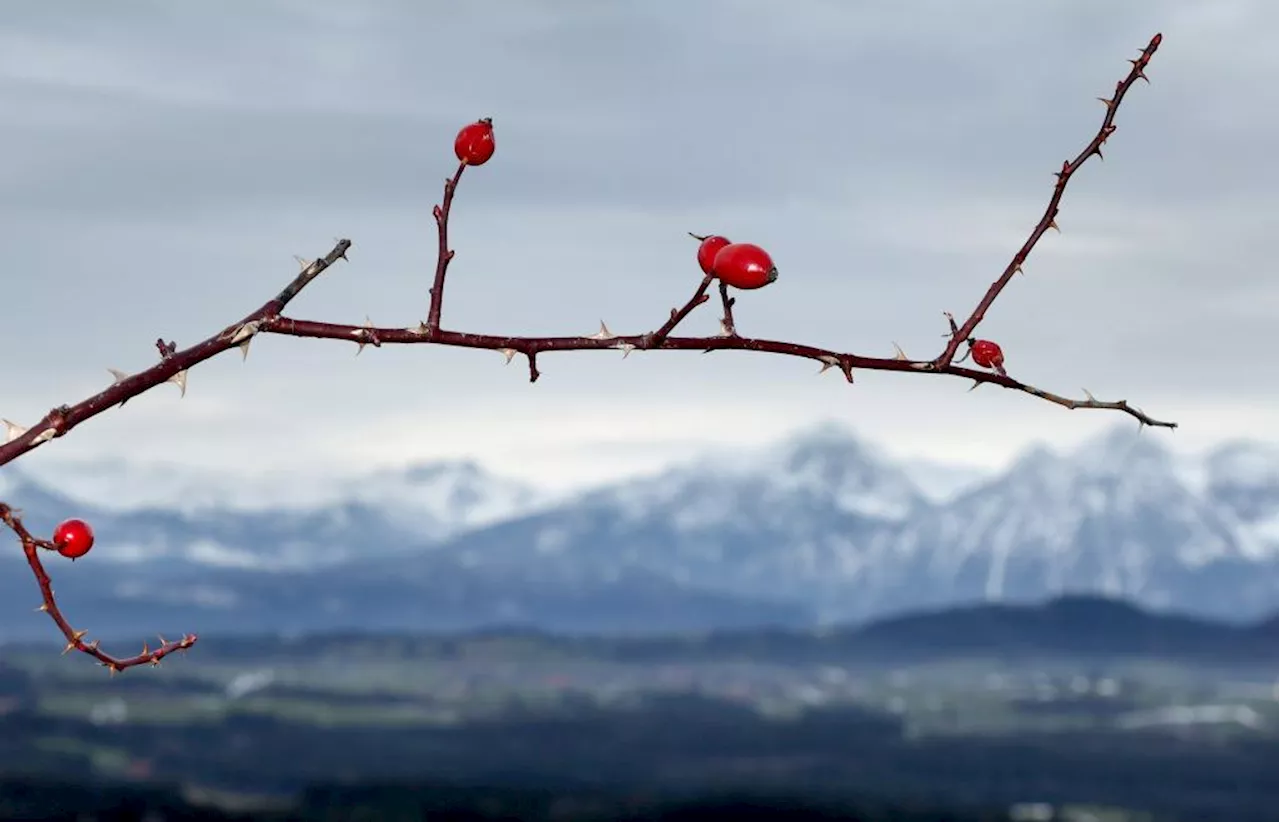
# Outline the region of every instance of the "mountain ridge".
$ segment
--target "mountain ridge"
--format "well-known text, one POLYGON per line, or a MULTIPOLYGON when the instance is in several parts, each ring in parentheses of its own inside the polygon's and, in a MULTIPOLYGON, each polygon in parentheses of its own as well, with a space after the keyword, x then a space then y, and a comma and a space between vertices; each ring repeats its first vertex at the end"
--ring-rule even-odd
POLYGON ((827 423, 758 450, 689 460, 654 473, 554 498, 464 460, 418 465, 332 480, 333 496, 322 505, 263 507, 254 511, 198 504, 185 510, 154 506, 114 511, 72 499, 12 466, 0 467, 0 489, 38 534, 65 516, 86 516, 99 532, 99 548, 84 562, 51 568, 61 593, 93 574, 89 608, 133 624, 132 612, 175 596, 217 624, 235 625, 230 609, 301 624, 337 626, 375 612, 386 625, 434 624, 463 627, 512 617, 565 630, 607 624, 628 632, 676 612, 690 626, 841 623, 980 601, 1030 602, 1069 593, 1101 593, 1155 607, 1239 620, 1268 614, 1277 602, 1277 449, 1267 444, 1230 442, 1188 463, 1147 435, 1113 428, 1065 454, 1037 448, 942 500, 924 492, 899 463, 838 425, 827 423), (309 592, 287 607, 272 602, 272 586, 309 592))

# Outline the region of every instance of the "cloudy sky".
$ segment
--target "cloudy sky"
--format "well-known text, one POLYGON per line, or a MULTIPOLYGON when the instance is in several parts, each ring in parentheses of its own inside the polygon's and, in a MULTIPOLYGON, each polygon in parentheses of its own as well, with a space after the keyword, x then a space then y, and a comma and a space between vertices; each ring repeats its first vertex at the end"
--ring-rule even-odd
MULTIPOLYGON (((294 317, 409 327, 425 317, 435 241, 431 219, 458 126, 484 115, 496 119, 498 155, 466 177, 456 203, 445 326, 463 330, 537 334, 650 331, 699 281, 688 231, 721 233, 767 246, 783 273, 775 285, 739 300, 740 331, 887 356, 894 340, 916 357, 937 354, 945 309, 966 315, 1042 213, 1057 168, 1096 132, 1110 90, 1155 31, 1166 35, 1149 75, 1126 99, 1104 163, 1090 162, 1074 179, 1058 223, 982 326, 1004 345, 1013 375, 1060 393, 1127 399, 1182 428, 1152 434, 1185 451, 1237 436, 1274 438, 1277 427, 1277 12, 1275 2, 845 2, 817 0, 668 3, 533 2, 119 2, 5 3, 0 20, 0 229, 5 250, 0 340, 6 354, 0 416, 28 425, 57 403, 77 401, 108 383, 107 366, 133 371, 153 363, 157 335, 188 346, 259 305, 295 273, 294 255, 316 256, 340 236, 354 239, 353 260, 315 283, 289 310, 294 317)), ((652 467, 704 445, 759 444, 820 420, 840 420, 894 455, 994 466, 1035 440, 1067 447, 1122 419, 1106 412, 1070 412, 1019 394, 937 377, 867 374, 853 387, 805 362, 747 354, 548 355, 538 385, 495 353, 417 347, 356 352, 350 344, 264 337, 244 364, 234 352, 192 371, 186 399, 166 385, 23 459, 28 468, 56 473, 71 461, 122 456, 245 472, 351 470, 463 455, 558 486, 652 467)), ((690 318, 685 332, 715 332, 714 310, 690 318)))

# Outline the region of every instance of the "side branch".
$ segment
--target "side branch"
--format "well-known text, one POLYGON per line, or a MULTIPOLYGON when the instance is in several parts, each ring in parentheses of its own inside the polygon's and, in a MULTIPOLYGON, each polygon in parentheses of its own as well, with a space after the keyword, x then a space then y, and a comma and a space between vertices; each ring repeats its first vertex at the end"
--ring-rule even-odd
POLYGON ((1059 206, 1068 183, 1077 170, 1091 157, 1095 155, 1102 159, 1102 146, 1115 131, 1114 119, 1120 104, 1130 87, 1139 79, 1147 80, 1144 71, 1162 41, 1162 34, 1157 33, 1136 59, 1131 60, 1132 69, 1124 79, 1118 82, 1111 98, 1098 98, 1106 106, 1106 112, 1098 132, 1073 161, 1064 161, 1060 170, 1055 172, 1056 182, 1051 198, 1040 220, 999 278, 991 285, 968 318, 949 339, 943 351, 933 362, 933 368, 943 368, 951 363, 959 348, 972 334, 992 304, 1015 274, 1021 271, 1031 252, 1048 229, 1058 229, 1056 218, 1059 212, 1059 206))
POLYGON ((87 631, 74 629, 62 613, 55 600, 50 578, 44 568, 38 554, 38 550, 57 550, 52 542, 35 538, 24 525, 16 509, 0 502, 0 521, 17 535, 42 595, 42 603, 36 610, 48 613, 68 642, 63 653, 75 650, 88 654, 96 659, 113 674, 128 668, 144 664, 158 665, 167 656, 175 652, 184 651, 194 645, 198 639, 195 634, 189 634, 176 641, 169 641, 160 636, 160 645, 153 649, 144 644, 141 652, 131 657, 114 657, 100 650, 99 641, 84 642, 87 631))
POLYGON ((455 174, 445 181, 443 198, 441 204, 433 209, 433 216, 437 225, 438 243, 437 263, 430 294, 430 300, 428 316, 426 323, 427 327, 434 330, 440 327, 444 289, 448 266, 454 256, 454 251, 448 248, 448 222, 454 197, 460 178, 467 166, 467 162, 460 162, 455 174))
POLYGON ((0 445, 0 466, 50 440, 62 436, 73 427, 113 406, 118 405, 160 384, 174 380, 185 389, 187 369, 234 347, 240 347, 247 353, 248 345, 266 322, 275 317, 310 283, 339 260, 344 260, 351 245, 351 240, 340 239, 328 254, 303 265, 301 272, 272 299, 246 317, 205 340, 181 351, 164 349, 159 363, 132 375, 112 370, 116 380, 112 386, 74 405, 57 406, 29 429, 7 423, 7 441, 0 445))

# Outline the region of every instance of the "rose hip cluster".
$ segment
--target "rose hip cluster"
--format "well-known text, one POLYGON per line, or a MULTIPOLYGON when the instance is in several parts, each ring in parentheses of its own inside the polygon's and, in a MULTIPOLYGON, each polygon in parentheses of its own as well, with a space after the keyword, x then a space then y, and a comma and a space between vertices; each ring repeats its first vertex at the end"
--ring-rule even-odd
POLYGON ((717 235, 702 236, 690 235, 701 242, 697 251, 697 260, 703 272, 709 277, 716 278, 726 285, 745 290, 759 289, 774 282, 778 276, 778 271, 769 254, 760 246, 749 243, 734 243, 725 237, 717 235))

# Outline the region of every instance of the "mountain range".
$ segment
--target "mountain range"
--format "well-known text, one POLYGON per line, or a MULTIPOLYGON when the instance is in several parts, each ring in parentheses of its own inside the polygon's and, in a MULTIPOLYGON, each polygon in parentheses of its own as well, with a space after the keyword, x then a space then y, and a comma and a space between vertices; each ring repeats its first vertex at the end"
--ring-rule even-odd
MULTIPOLYGON (((90 519, 99 537, 93 554, 73 564, 54 556, 46 561, 71 618, 103 633, 173 631, 319 631, 349 628, 459 630, 498 624, 522 624, 566 632, 644 633, 773 625, 791 627, 866 621, 907 612, 981 602, 1029 603, 1063 594, 1090 593, 1126 599, 1147 607, 1236 622, 1265 618, 1277 611, 1279 451, 1275 444, 1234 442, 1193 459, 1173 456, 1155 432, 1116 427, 1068 454, 1033 448, 1000 473, 968 478, 950 494, 940 495, 918 482, 919 467, 897 463, 841 426, 824 423, 762 450, 699 457, 661 472, 555 497, 467 462, 439 462, 332 480, 326 498, 309 504, 233 504, 214 495, 185 494, 186 504, 109 508, 76 498, 10 464, 0 469, 0 498, 16 506, 39 534, 69 515, 90 519)), ((0 638, 39 637, 51 629, 27 608, 39 600, 16 545, 0 559, 0 638)), ((101 469, 122 486, 133 468, 120 464, 101 469)))

